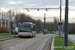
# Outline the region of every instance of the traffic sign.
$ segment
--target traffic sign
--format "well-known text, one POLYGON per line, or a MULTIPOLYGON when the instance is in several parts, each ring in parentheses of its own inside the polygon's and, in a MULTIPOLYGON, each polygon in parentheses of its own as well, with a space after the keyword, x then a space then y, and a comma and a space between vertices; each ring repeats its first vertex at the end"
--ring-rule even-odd
POLYGON ((60 29, 60 27, 57 28, 60 29))
POLYGON ((16 25, 16 21, 13 21, 13 27, 17 26, 16 25))
POLYGON ((13 21, 13 24, 16 24, 16 21, 13 21))
POLYGON ((37 9, 38 11, 40 10, 38 9, 37 9))
POLYGON ((47 29, 44 29, 44 33, 46 30, 47 29))

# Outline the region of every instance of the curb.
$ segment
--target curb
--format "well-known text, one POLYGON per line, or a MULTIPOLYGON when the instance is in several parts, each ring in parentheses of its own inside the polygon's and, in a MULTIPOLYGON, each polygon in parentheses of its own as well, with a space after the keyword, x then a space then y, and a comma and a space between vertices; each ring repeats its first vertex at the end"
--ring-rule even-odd
POLYGON ((10 37, 12 38, 1 39, 0 41, 6 41, 4 40, 14 39, 14 37, 10 37))
POLYGON ((51 48, 51 50, 54 50, 54 39, 53 37, 51 48))

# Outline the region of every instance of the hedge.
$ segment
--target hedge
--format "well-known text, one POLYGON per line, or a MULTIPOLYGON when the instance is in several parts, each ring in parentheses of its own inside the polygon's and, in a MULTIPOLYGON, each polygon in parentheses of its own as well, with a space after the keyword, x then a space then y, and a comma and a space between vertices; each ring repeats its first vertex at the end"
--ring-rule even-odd
POLYGON ((9 28, 7 27, 3 27, 3 30, 2 27, 0 27, 0 33, 3 33, 1 32, 5 33, 9 33, 9 28))

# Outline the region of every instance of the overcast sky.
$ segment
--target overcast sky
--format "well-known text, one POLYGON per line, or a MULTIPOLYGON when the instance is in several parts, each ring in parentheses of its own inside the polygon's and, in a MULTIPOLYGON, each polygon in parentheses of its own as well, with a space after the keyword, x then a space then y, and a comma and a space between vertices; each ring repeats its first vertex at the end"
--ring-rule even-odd
MULTIPOLYGON (((39 8, 37 7, 41 8, 43 7, 43 8, 47 7, 45 8, 56 8, 60 7, 60 0, 45 0, 41 1, 43 0, 0 0, 0 8, 4 10, 5 11, 7 9, 15 9, 15 8, 23 10, 21 9, 26 8, 39 8), (43 5, 43 1, 44 1, 44 3, 43 5), (44 5, 45 4, 45 7, 44 5)), ((75 0, 69 0, 69 18, 74 18, 75 14, 75 0)), ((60 12, 59 8, 58 10, 50 9, 51 10, 47 10, 49 11, 45 13, 47 13, 47 17, 50 17, 53 16, 51 17, 56 16, 57 17, 58 16, 59 18, 60 12)), ((28 14, 32 14, 33 17, 39 17, 37 16, 42 17, 43 17, 43 12, 44 14, 45 10, 40 10, 39 12, 36 10, 30 10, 30 13, 28 14), (34 16, 34 14, 35 14, 35 15, 34 16)), ((65 8, 65 1, 67 0, 62 0, 62 17, 64 20, 64 16, 65 12, 64 14, 65 8)), ((24 11, 26 10, 21 11, 25 13, 24 11)))

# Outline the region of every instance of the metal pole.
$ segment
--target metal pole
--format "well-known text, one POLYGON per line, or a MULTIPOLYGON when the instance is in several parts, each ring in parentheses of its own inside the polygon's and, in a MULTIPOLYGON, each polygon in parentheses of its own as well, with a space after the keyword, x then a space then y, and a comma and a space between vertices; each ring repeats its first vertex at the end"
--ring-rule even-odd
POLYGON ((17 23, 17 7, 16 9, 16 25, 17 23))
POLYGON ((11 14, 10 12, 9 24, 9 35, 10 37, 11 29, 11 14))
POLYGON ((21 22, 20 17, 21 19, 21 15, 19 10, 19 15, 20 13, 19 18, 19 24, 21 22))
POLYGON ((3 33, 3 10, 2 12, 2 35, 3 33))
POLYGON ((10 19, 9 22, 9 37, 10 35, 10 28, 11 30, 10 26, 11 24, 10 23, 10 19))
POLYGON ((62 0, 60 0, 60 34, 59 32, 60 36, 61 38, 61 8, 62 0))
POLYGON ((46 33, 45 29, 46 31, 45 25, 46 16, 45 18, 46 14, 47 13, 44 13, 44 34, 46 34, 46 33))
MULTIPOLYGON (((62 37, 63 37, 63 26, 62 26, 62 37)), ((61 24, 64 25, 64 24, 61 24)), ((63 23, 63 22, 62 22, 63 23)))
POLYGON ((66 0, 65 11, 65 39, 64 42, 65 40, 64 44, 65 42, 65 47, 68 47, 68 0, 66 0))
POLYGON ((14 22, 14 39, 15 37, 15 20, 14 22))

